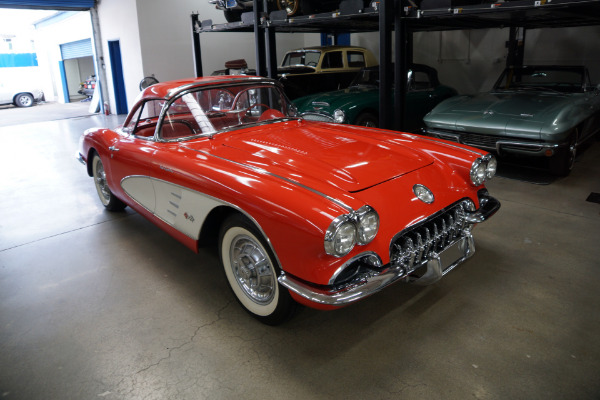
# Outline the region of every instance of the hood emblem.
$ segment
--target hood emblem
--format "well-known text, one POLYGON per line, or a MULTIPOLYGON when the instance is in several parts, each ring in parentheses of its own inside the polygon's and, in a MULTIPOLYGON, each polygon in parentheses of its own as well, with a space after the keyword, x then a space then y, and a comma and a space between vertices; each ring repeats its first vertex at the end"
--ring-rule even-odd
POLYGON ((417 198, 427 204, 430 204, 434 202, 434 196, 430 189, 429 189, 423 185, 419 184, 417 184, 413 186, 413 191, 417 198))
POLYGON ((482 113, 485 115, 489 115, 490 116, 494 115, 494 111, 492 110, 486 110, 482 113))

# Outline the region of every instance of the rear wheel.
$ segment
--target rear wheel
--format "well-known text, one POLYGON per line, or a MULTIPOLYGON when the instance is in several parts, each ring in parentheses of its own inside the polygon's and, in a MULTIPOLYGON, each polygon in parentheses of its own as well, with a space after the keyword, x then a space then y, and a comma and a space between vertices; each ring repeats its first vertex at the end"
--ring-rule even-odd
POLYGON ((34 104, 34 99, 32 95, 27 93, 21 93, 17 95, 16 95, 14 99, 14 105, 18 107, 30 107, 34 104))
POLYGON ((219 238, 219 253, 221 261, 228 283, 236 298, 243 308, 254 317, 265 324, 274 325, 280 324, 292 316, 296 306, 287 289, 282 288, 279 284, 277 278, 281 271, 266 241, 256 227, 246 217, 236 214, 226 219, 221 228, 219 238))
POLYGON ((106 174, 100 157, 96 154, 94 154, 92 161, 93 176, 96 189, 101 202, 108 211, 122 211, 127 205, 124 203, 113 194, 108 186, 106 179, 106 174))

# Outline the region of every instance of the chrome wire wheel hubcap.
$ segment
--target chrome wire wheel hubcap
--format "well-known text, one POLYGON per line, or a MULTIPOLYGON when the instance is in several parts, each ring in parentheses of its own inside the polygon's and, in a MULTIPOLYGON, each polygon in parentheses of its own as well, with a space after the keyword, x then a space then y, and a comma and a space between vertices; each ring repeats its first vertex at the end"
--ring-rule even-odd
POLYGON ((101 198, 104 203, 108 202, 110 199, 110 192, 107 185, 106 180, 106 175, 101 161, 97 159, 95 167, 95 181, 98 192, 101 198))
POLYGON ((273 300, 276 289, 276 282, 271 263, 268 256, 260 244, 248 236, 244 235, 237 235, 231 243, 230 250, 230 254, 231 268, 236 281, 246 296, 254 302, 260 305, 264 305, 269 303, 273 300))

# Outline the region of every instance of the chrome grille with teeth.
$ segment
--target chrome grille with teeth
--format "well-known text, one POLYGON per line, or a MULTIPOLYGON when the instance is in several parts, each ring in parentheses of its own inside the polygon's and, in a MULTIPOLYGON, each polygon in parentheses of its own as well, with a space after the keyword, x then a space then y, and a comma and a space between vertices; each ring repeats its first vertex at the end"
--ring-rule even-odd
POLYGON ((465 199, 420 223, 401 232, 392 239, 390 251, 391 268, 401 268, 408 274, 425 265, 430 259, 435 258, 443 251, 465 236, 470 235, 471 224, 466 222, 466 212, 475 210, 472 200, 465 199))
POLYGON ((333 117, 327 115, 316 113, 305 113, 300 116, 306 120, 312 121, 323 122, 334 122, 333 117))

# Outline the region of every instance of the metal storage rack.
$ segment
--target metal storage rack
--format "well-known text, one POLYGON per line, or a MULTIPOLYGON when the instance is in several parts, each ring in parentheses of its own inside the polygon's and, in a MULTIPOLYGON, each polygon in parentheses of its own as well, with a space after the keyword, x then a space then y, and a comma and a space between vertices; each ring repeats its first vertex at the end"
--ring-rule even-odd
POLYGON ((202 76, 201 52, 199 34, 211 32, 254 32, 256 44, 257 75, 276 77, 277 63, 275 52, 276 32, 336 33, 379 32, 380 42, 379 56, 380 60, 380 127, 402 130, 404 115, 403 99, 406 92, 406 81, 407 67, 412 59, 412 32, 490 28, 510 28, 508 63, 512 65, 522 64, 524 33, 522 39, 517 39, 516 29, 522 30, 553 27, 567 27, 600 25, 600 0, 520 0, 464 6, 453 6, 431 9, 423 9, 425 4, 421 3, 421 9, 408 5, 410 0, 382 0, 373 8, 363 8, 363 0, 346 0, 341 2, 339 12, 334 12, 289 18, 281 11, 266 13, 258 10, 266 10, 266 0, 254 0, 254 12, 243 14, 241 23, 213 24, 211 20, 201 21, 198 14, 191 15, 194 38, 194 50, 197 76, 202 76), (394 57, 392 58, 392 35, 394 35, 394 57), (386 101, 393 95, 395 100, 393 105, 386 101), (392 81, 398 82, 393 88, 392 81))

